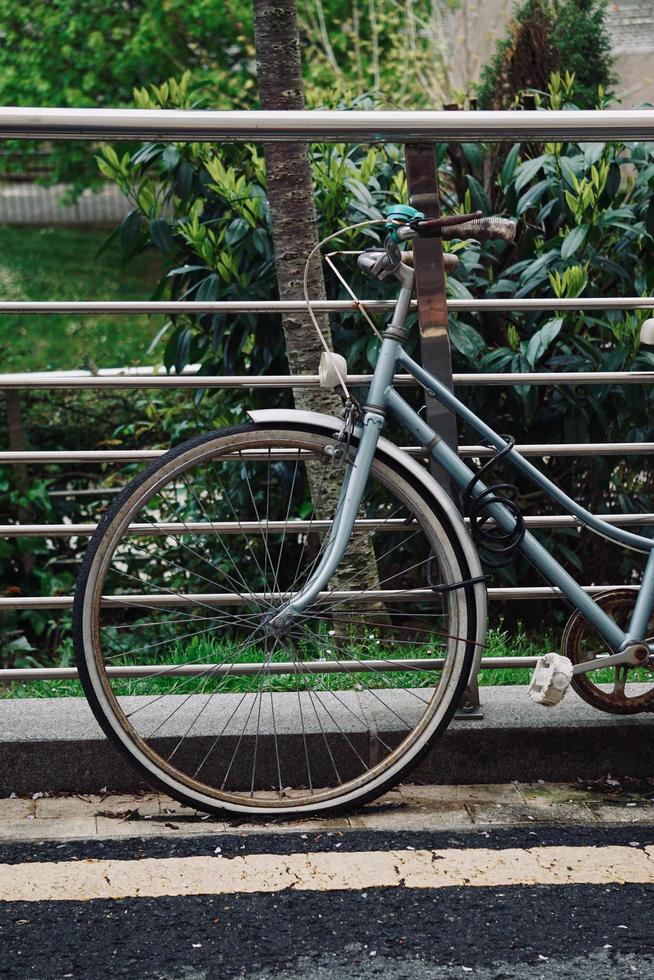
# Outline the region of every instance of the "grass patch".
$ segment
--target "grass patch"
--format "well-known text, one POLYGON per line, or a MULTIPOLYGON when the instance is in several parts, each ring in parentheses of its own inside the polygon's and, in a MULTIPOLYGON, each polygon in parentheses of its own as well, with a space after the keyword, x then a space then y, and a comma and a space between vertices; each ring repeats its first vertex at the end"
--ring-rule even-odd
MULTIPOLYGON (((539 656, 554 648, 551 640, 532 641, 521 631, 511 636, 503 629, 490 629, 484 657, 539 656)), ((0 690, 0 697, 83 697, 81 684, 74 680, 63 680, 11 684, 0 690)), ((161 693, 173 693, 173 685, 177 683, 171 679, 150 678, 146 681, 126 679, 115 682, 115 690, 120 696, 161 693)), ((158 661, 164 671, 166 664, 209 660, 212 655, 217 659, 215 646, 212 651, 209 641, 201 640, 169 653, 158 661)), ((531 668, 519 669, 484 669, 480 676, 480 685, 499 685, 526 684, 530 680, 531 668)), ((396 686, 430 686, 432 675, 425 674, 418 677, 414 674, 396 672, 375 677, 373 686, 388 686, 390 679, 396 686)), ((329 674, 323 676, 324 686, 332 690, 351 689, 359 681, 370 687, 370 674, 329 674)), ((258 689, 258 678, 240 676, 227 678, 220 689, 226 692, 242 692, 258 689)), ((274 675, 266 686, 275 691, 295 691, 296 687, 293 675, 274 675)), ((238 662, 261 662, 263 658, 259 651, 252 649, 243 652, 236 658, 238 662)), ((378 646, 356 648, 355 656, 377 658, 383 657, 378 646)), ((438 656, 438 649, 416 648, 415 655, 438 656)), ((217 687, 219 680, 206 683, 205 690, 208 694, 217 687)), ((219 659, 229 662, 230 650, 222 648, 219 659)), ((317 660, 321 653, 305 650, 305 657, 317 660)), ((177 689, 182 693, 190 691, 190 682, 177 689)), ((387 658, 394 656, 391 651, 386 653, 387 658)))
MULTIPOLYGON (((0 298, 9 301, 147 300, 161 275, 160 261, 154 256, 140 256, 122 267, 118 245, 97 257, 97 253, 109 233, 104 229, 6 227, 0 229, 0 298)), ((144 316, 70 315, 43 316, 42 315, 0 315, 0 356, 5 372, 75 369, 95 366, 104 368, 150 362, 146 349, 162 323, 144 316)))
MULTIPOLYGON (((521 628, 511 635, 505 629, 489 629, 487 637, 487 644, 483 654, 484 658, 503 657, 538 657, 558 648, 552 636, 547 636, 535 639, 529 638, 521 628)), ((499 669, 485 668, 480 671, 479 680, 480 686, 491 686, 521 684, 528 684, 531 678, 532 667, 526 668, 499 669)))
MULTIPOLYGON (((113 683, 114 692, 119 696, 169 694, 173 693, 188 694, 192 689, 192 681, 165 677, 166 665, 205 662, 261 663, 264 659, 261 650, 254 647, 241 651, 235 658, 228 644, 216 644, 205 638, 179 645, 152 660, 158 664, 164 676, 144 679, 116 679, 113 683)), ((352 690, 358 683, 365 687, 428 687, 432 685, 432 673, 398 672, 389 673, 343 673, 323 674, 319 690, 352 690)), ((521 629, 512 634, 501 628, 489 629, 484 657, 538 657, 557 648, 554 636, 532 639, 521 629)), ((0 686, 0 698, 29 698, 82 697, 83 693, 80 681, 67 680, 23 682, 0 686)), ((516 668, 483 669, 478 677, 480 686, 527 685, 531 679, 532 667, 516 668)), ((259 678, 251 675, 194 681, 203 685, 203 692, 208 694, 220 688, 222 693, 242 693, 259 690, 259 678)), ((365 658, 372 659, 394 658, 393 650, 382 651, 374 642, 361 644, 340 655, 345 659, 365 658)), ((296 691, 296 682, 293 674, 270 675, 265 691, 296 691)), ((436 637, 433 645, 416 646, 410 656, 440 656, 439 643, 436 637)), ((615 668, 592 673, 593 683, 612 684, 615 678, 615 668)), ((652 683, 652 673, 644 668, 630 671, 629 682, 652 683)), ((318 660, 323 655, 319 646, 297 651, 305 660, 318 660)), ((127 655, 112 662, 116 665, 144 662, 142 657, 134 658, 127 655)), ((69 641, 63 666, 73 665, 74 661, 69 641)), ((283 658, 275 656, 275 663, 283 658)))

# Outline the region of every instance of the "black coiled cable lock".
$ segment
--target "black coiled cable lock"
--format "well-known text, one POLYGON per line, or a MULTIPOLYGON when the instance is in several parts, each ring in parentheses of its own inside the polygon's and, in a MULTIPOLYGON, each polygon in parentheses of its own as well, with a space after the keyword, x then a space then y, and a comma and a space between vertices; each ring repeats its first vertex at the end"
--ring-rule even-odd
POLYGON ((487 487, 473 498, 472 492, 475 486, 489 470, 513 449, 515 442, 513 438, 505 436, 507 445, 483 465, 475 474, 463 491, 462 496, 465 510, 470 521, 471 534, 480 553, 481 560, 488 566, 498 568, 505 567, 512 563, 515 559, 525 534, 525 526, 524 519, 516 503, 505 495, 506 491, 518 493, 517 487, 510 483, 498 483, 487 487), (514 527, 507 531, 496 523, 489 509, 492 504, 501 504, 515 520, 514 527))

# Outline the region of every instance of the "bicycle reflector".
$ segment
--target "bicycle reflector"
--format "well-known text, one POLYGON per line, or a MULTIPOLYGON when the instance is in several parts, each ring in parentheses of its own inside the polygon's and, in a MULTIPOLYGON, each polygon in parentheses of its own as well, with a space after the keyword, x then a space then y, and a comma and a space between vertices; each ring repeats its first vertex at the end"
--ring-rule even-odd
POLYGON ((323 351, 321 354, 319 366, 319 386, 325 388, 338 388, 347 378, 347 362, 343 356, 334 352, 323 351))

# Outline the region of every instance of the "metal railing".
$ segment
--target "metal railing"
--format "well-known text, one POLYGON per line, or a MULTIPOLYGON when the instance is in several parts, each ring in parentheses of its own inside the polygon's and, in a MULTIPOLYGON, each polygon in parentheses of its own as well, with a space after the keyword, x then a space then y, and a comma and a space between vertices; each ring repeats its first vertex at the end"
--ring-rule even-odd
MULTIPOLYGON (((393 140, 410 144, 448 141, 495 141, 571 139, 578 141, 654 139, 654 110, 557 112, 239 112, 0 108, 0 137, 63 139, 136 139, 215 141, 265 141, 380 142, 393 140)), ((252 377, 197 376, 190 372, 172 376, 142 369, 89 373, 80 371, 0 375, 0 389, 9 392, 34 389, 210 388, 239 389, 293 387, 317 385, 317 375, 252 377)), ((0 302, 0 316, 21 313, 32 316, 67 313, 152 314, 250 312, 292 312, 306 309, 302 301, 158 302, 0 302)), ((446 303, 451 312, 602 310, 654 309, 654 297, 581 299, 451 299, 446 303)), ((545 372, 454 375, 452 381, 459 385, 520 385, 653 384, 654 372, 545 372)), ((39 464, 140 462, 157 457, 164 450, 32 451, 17 449, 0 452, 0 463, 23 466, 39 464)), ((516 447, 526 455, 539 457, 592 454, 619 456, 654 454, 654 443, 590 443, 586 444, 537 444, 516 447)), ((0 537, 69 537, 92 534, 96 524, 21 524, 0 524, 0 537)), ((70 609, 71 596, 34 597, 14 596, 0 598, 0 610, 70 609)), ((549 587, 489 588, 490 599, 557 599, 559 592, 549 587)), ((50 679, 76 676, 73 668, 0 670, 0 680, 50 679)), ((526 525, 533 528, 577 527, 579 522, 570 516, 527 516, 526 525)), ((605 514, 610 523, 626 526, 654 525, 654 514, 605 514)), ((533 666, 534 658, 485 658, 481 667, 533 666)), ((315 302, 315 309, 337 313, 358 309, 351 300, 315 302)), ((460 455, 479 457, 491 454, 487 446, 459 446, 460 455)), ((362 303, 370 312, 392 310, 394 301, 370 300, 362 303)), ((384 591, 384 601, 399 601, 409 590, 384 591)), ((368 383, 369 375, 350 376, 351 385, 368 383)), ((415 383, 406 375, 395 379, 400 386, 415 383)), ((586 588, 590 594, 606 590, 605 586, 586 588)))
POLYGON ((572 140, 576 142, 610 140, 651 140, 654 136, 654 110, 520 111, 218 111, 41 108, 36 107, 1 107, 0 112, 0 138, 18 138, 134 140, 192 140, 198 142, 255 142, 259 141, 328 142, 372 142, 433 143, 449 141, 508 142, 526 140, 572 140))
MULTIPOLYGON (((26 374, 0 375, 0 390, 111 388, 213 387, 218 388, 287 387, 298 385, 317 385, 318 377, 313 375, 301 378, 285 376, 247 377, 180 375, 164 375, 142 368, 104 371, 97 376, 86 372, 56 372, 33 375, 26 374)), ((654 372, 534 372, 529 374, 454 375, 455 384, 515 385, 529 383, 544 385, 617 384, 654 384, 654 372)), ((26 464, 146 462, 163 454, 164 449, 140 450, 70 451, 66 450, 0 452, 0 463, 26 464)), ((584 455, 600 453, 615 456, 654 454, 654 443, 547 444, 517 446, 527 456, 584 455)), ((75 524, 0 524, 0 537, 51 537, 66 538, 91 535, 97 526, 93 523, 75 524)), ((0 610, 71 610, 73 596, 32 597, 0 597, 0 610)), ((64 680, 76 677, 75 668, 17 668, 0 670, 0 681, 64 680)), ((548 587, 495 587, 488 590, 489 598, 496 601, 560 599, 558 590, 548 587)), ((550 529, 583 526, 576 518, 566 515, 525 517, 526 526, 533 529, 550 529)), ((480 668, 496 669, 535 666, 535 657, 494 657, 481 659, 480 668)), ((602 516, 610 523, 624 527, 654 525, 654 513, 635 514, 613 513, 602 516)), ((383 590, 379 597, 384 601, 397 601, 417 595, 415 590, 383 590)), ((463 445, 458 448, 462 456, 481 457, 492 453, 487 447, 463 445)), ((173 525, 148 526, 133 525, 133 533, 159 531, 163 534, 174 531, 173 525)), ((204 529, 216 533, 241 532, 234 523, 227 522, 204 529)), ((367 384, 370 375, 352 375, 347 378, 354 384, 367 384)), ((416 384, 410 376, 397 376, 397 384, 416 384)), ((609 588, 588 586, 585 591, 595 595, 609 588)), ((423 455, 419 447, 402 447, 413 455, 423 455)), ((398 528, 386 520, 386 530, 404 529, 404 525, 398 528)), ((376 522, 360 520, 357 525, 363 527, 376 522)), ((302 531, 306 522, 299 521, 296 530, 302 531)), ((574 308, 583 309, 583 303, 578 302, 574 308)), ((314 520, 313 529, 319 528, 314 520)))

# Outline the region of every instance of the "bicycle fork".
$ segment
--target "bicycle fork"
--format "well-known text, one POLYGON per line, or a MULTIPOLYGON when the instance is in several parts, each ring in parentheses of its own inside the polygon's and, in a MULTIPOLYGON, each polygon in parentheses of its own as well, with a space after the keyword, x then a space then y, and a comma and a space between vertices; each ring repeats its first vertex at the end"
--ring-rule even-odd
POLYGON ((294 617, 306 609, 327 586, 345 553, 363 497, 373 459, 384 422, 383 414, 372 410, 366 412, 363 419, 362 433, 354 457, 348 461, 335 515, 329 531, 322 559, 302 589, 283 605, 271 620, 270 625, 277 628, 284 626, 294 617))

